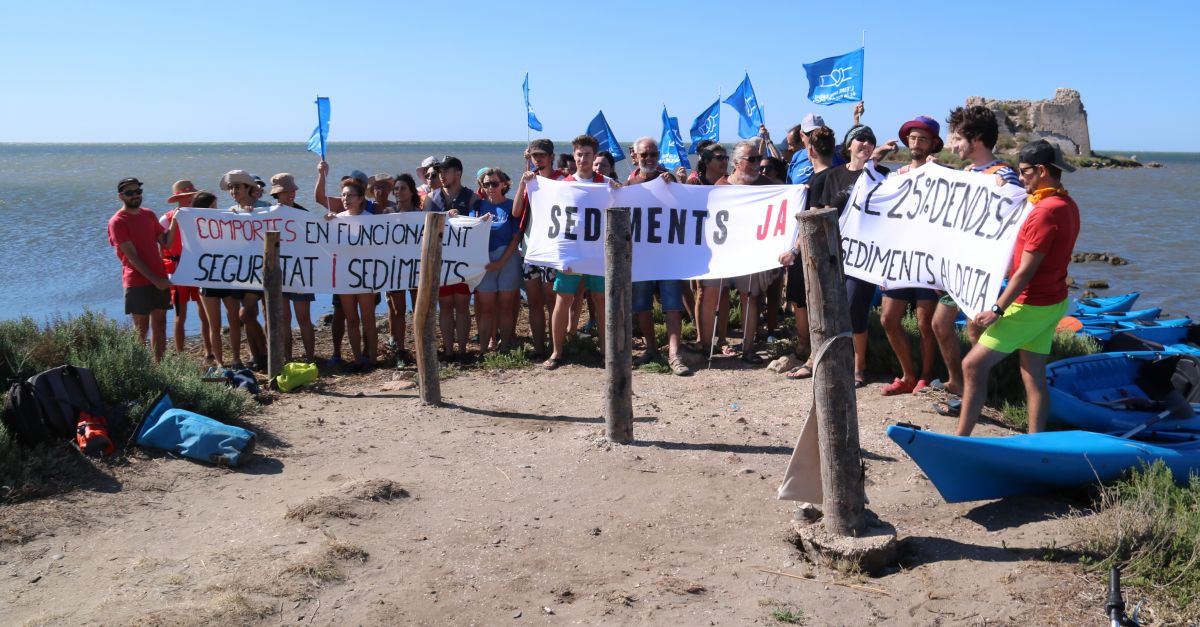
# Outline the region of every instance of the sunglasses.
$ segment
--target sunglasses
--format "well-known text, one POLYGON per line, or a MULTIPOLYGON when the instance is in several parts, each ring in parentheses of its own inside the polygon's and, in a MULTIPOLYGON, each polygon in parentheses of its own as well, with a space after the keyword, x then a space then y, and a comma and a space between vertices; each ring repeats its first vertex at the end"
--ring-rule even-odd
POLYGON ((490 189, 497 188, 501 187, 501 183, 496 181, 487 181, 482 184, 482 187, 490 189))
POLYGON ((748 155, 746 156, 736 158, 741 160, 750 161, 760 161, 763 157, 760 155, 748 155))
POLYGON ((440 175, 440 170, 431 169, 426 172, 425 178, 426 180, 435 178, 440 175))
POLYGON ((121 195, 129 197, 137 196, 142 195, 143 191, 141 187, 135 189, 123 191, 122 190, 121 195))
POLYGON ((658 157, 660 153, 656 151, 654 152, 647 152, 637 153, 636 157, 637 156, 640 158, 645 158, 658 157))

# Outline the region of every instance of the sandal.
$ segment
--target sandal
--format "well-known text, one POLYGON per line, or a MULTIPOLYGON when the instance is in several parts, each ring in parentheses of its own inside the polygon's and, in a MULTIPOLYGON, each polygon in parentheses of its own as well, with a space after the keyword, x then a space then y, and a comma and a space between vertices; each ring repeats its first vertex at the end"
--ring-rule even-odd
POLYGON ((693 374, 692 370, 677 356, 673 356, 668 359, 668 364, 673 374, 679 376, 689 376, 693 374))
POLYGON ((730 357, 738 355, 739 351, 734 347, 730 345, 726 344, 721 347, 721 354, 725 356, 730 356, 730 357))
POLYGON ((925 389, 929 387, 928 381, 920 378, 914 386, 912 393, 915 395, 921 393, 925 389))
POLYGON ((543 362, 541 364, 544 369, 549 370, 554 370, 558 368, 562 365, 562 360, 558 358, 551 357, 543 362))
POLYGON ((943 402, 932 403, 932 407, 937 414, 947 417, 958 417, 961 410, 961 401, 956 399, 943 402))
POLYGON ((905 383, 901 378, 895 378, 893 382, 882 389, 881 394, 884 396, 891 396, 903 394, 908 394, 912 393, 916 384, 905 383))
POLYGON ((792 369, 785 374, 786 377, 791 380, 796 380, 809 378, 813 376, 813 372, 810 366, 806 364, 807 365, 802 365, 792 369))
POLYGON ((865 372, 861 371, 856 371, 854 374, 854 388, 858 389, 866 387, 867 383, 865 379, 865 372))

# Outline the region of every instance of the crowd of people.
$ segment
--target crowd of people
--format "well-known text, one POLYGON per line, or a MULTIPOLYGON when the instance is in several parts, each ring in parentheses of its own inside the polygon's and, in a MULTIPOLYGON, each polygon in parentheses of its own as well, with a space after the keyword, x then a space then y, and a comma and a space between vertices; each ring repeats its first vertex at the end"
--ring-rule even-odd
MULTIPOLYGON (((696 185, 806 185, 807 207, 845 209, 856 181, 868 164, 886 177, 890 170, 879 163, 903 144, 910 158, 897 172, 942 165, 935 156, 944 148, 939 121, 920 115, 900 126, 897 138, 880 143, 874 129, 861 123, 862 103, 858 104, 852 126, 840 137, 813 113, 788 131, 782 150, 774 145, 764 127, 759 138, 739 142, 730 150, 718 142, 700 142, 695 170, 663 168, 656 140, 644 136, 630 146, 634 169, 621 181, 612 155, 587 134, 573 139, 570 152, 557 155, 551 139, 533 139, 523 154, 529 169, 515 179, 498 167, 480 167, 465 185, 463 162, 454 156, 424 158, 414 173, 368 175, 356 169, 340 179, 335 197, 327 194, 328 163, 319 162, 313 198, 329 220, 364 214, 428 211, 487 218, 490 228, 487 273, 473 292, 463 283, 440 287, 437 300, 443 359, 451 361, 467 358, 474 320, 477 352, 508 351, 519 345, 516 324, 524 292, 531 352, 549 370, 565 363, 567 336, 583 333, 598 339, 603 350, 604 277, 563 272, 523 262, 523 236, 529 224, 527 185, 532 177, 634 186, 661 177, 668 182, 696 185), (590 320, 581 326, 585 306, 590 320)), ((993 154, 1000 130, 994 114, 984 106, 958 107, 946 117, 948 146, 970 171, 995 175, 996 185, 1024 185, 1034 205, 1014 248, 1011 279, 991 310, 977 315, 967 326, 973 349, 963 358, 956 324, 959 308, 951 297, 925 288, 884 289, 879 318, 902 371, 881 390, 884 395, 916 393, 932 384, 937 352, 948 368, 944 390, 965 400, 938 408, 941 413, 960 416, 959 434, 969 434, 982 404, 988 369, 1009 353, 1019 351, 1029 401, 1030 431, 1044 427, 1047 408, 1044 369, 1055 325, 1066 302, 1065 271, 1079 226, 1078 209, 1061 184, 1062 172, 1071 170, 1054 144, 1034 141, 1021 151, 1017 170, 993 154), (901 320, 912 308, 920 330, 919 367, 901 320)), ((178 206, 160 216, 141 206, 143 183, 132 177, 117 182, 121 207, 108 222, 109 238, 122 264, 125 308, 143 342, 149 336, 156 360, 166 351, 166 311, 175 310, 174 349, 183 352, 189 303, 195 302, 208 366, 266 369, 267 341, 259 315, 262 290, 188 287, 167 280, 182 252, 174 213, 179 208, 217 208, 218 197, 186 180, 175 182, 168 202, 178 206), (229 343, 223 340, 222 310, 229 343)), ((640 281, 633 284, 632 312, 645 345, 637 364, 663 359, 674 375, 693 374, 680 352, 688 349, 712 358, 714 352, 759 365, 759 330, 765 325, 769 342, 785 301, 794 315, 798 366, 785 373, 791 379, 813 375, 800 240, 779 256, 780 268, 728 279, 640 281), (736 346, 728 338, 732 295, 740 299, 742 335, 736 346), (652 313, 656 297, 665 318, 666 347, 658 346, 652 313), (696 337, 683 338, 684 319, 692 320, 696 337)), ((342 294, 333 296, 332 349, 327 364, 352 372, 382 365, 375 311, 386 298, 389 359, 401 367, 411 360, 406 337, 406 312, 417 302, 415 289, 385 293, 342 294), (349 335, 349 360, 342 350, 349 335)), ((292 174, 278 173, 266 180, 240 169, 222 175, 218 189, 230 196, 229 212, 252 213, 277 205, 309 211, 295 202, 299 190, 292 174)), ((858 278, 845 278, 854 344, 855 386, 866 385, 867 326, 877 287, 858 278)), ((298 327, 305 362, 316 361, 311 294, 287 293, 286 324, 298 327)), ((290 332, 286 344, 287 360, 295 356, 290 332)))

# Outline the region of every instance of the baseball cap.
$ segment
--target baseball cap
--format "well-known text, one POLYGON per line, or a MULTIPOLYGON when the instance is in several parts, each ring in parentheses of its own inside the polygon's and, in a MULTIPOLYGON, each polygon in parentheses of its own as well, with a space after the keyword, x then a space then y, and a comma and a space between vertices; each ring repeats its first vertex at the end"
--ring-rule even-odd
POLYGON ((531 141, 528 146, 528 152, 544 152, 553 155, 554 153, 554 146, 552 141, 546 138, 539 138, 531 141))
POLYGON ((255 186, 255 181, 252 175, 243 170, 233 170, 222 176, 219 183, 220 190, 225 191, 229 191, 234 184, 244 184, 248 186, 255 186))
POLYGON ((924 130, 932 136, 933 146, 931 152, 936 153, 941 151, 944 145, 940 137, 940 126, 938 122, 932 118, 924 115, 919 115, 913 119, 904 123, 899 130, 899 140, 908 148, 908 136, 913 129, 919 129, 924 130))
POLYGON ((280 173, 271 176, 271 185, 270 194, 276 194, 297 191, 298 187, 295 182, 293 174, 287 173, 280 173))
POLYGON ((461 171, 463 170, 463 166, 461 162, 458 158, 451 156, 447 156, 442 159, 441 164, 443 170, 450 169, 461 171))
POLYGON ((1019 162, 1030 165, 1057 166, 1061 171, 1071 172, 1076 171, 1074 167, 1066 163, 1059 146, 1043 139, 1026 144, 1019 153, 1019 162))
POLYGON ((135 184, 139 186, 143 185, 141 181, 136 178, 132 177, 127 177, 120 180, 117 185, 117 191, 120 192, 126 185, 135 184))
POLYGON ((825 126, 825 123, 822 117, 817 114, 812 113, 805 115, 801 122, 801 130, 804 134, 825 126))
POLYGON ((194 196, 198 191, 190 180, 179 180, 174 183, 172 187, 172 194, 167 200, 168 203, 176 203, 185 197, 190 196, 194 196))

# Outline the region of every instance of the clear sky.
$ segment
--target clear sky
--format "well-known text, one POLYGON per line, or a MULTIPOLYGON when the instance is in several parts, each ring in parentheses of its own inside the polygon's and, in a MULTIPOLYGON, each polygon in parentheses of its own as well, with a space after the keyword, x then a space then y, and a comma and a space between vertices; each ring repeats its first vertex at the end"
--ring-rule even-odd
MULTIPOLYGON (((521 81, 530 72, 533 107, 551 138, 568 139, 583 131, 598 109, 603 109, 617 138, 627 145, 638 135, 661 135, 660 113, 664 102, 683 130, 720 93, 726 98, 748 70, 773 137, 778 139, 808 111, 818 111, 839 134, 848 128, 852 105, 818 107, 809 103, 802 63, 851 51, 866 37, 865 119, 882 139, 894 137, 901 122, 919 113, 941 119, 970 94, 1002 99, 1050 99, 1058 86, 1078 89, 1088 112, 1092 144, 1099 151, 1200 151, 1200 126, 1193 117, 1200 94, 1195 26, 1200 23, 1200 2, 919 2, 622 2, 356 2, 178 1, 58 2, 0 2, 0 37, 1 142, 151 142, 305 141, 315 124, 314 95, 331 97, 331 141, 526 140, 521 81)), ((723 106, 721 139, 736 141, 736 115, 723 106)))

